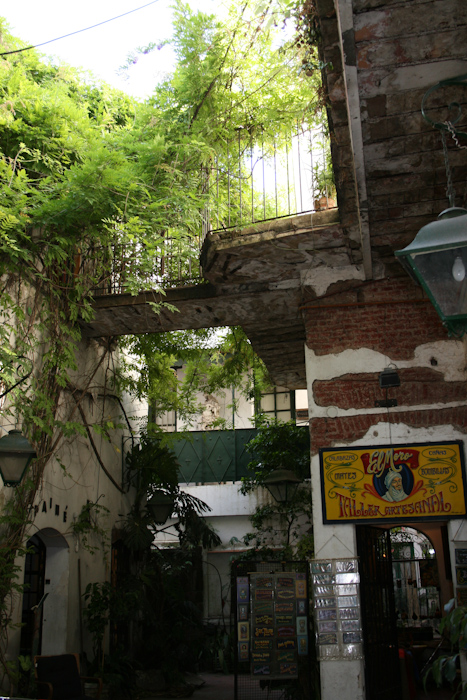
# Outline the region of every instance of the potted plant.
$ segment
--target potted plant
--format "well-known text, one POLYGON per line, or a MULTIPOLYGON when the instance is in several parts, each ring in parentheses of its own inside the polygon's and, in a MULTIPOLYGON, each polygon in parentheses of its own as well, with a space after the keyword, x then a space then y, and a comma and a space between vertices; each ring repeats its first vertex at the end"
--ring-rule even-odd
POLYGON ((314 203, 315 211, 322 211, 336 206, 336 191, 330 151, 328 145, 325 152, 324 163, 319 161, 313 166, 313 183, 314 203))

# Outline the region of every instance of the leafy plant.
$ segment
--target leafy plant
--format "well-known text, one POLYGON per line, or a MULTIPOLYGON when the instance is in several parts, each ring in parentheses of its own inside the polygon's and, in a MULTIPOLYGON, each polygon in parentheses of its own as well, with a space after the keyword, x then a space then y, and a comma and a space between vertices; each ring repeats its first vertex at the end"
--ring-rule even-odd
POLYGON ((326 136, 324 142, 317 145, 322 154, 322 159, 318 159, 313 168, 313 187, 314 197, 317 199, 324 197, 330 198, 335 196, 336 189, 329 140, 326 136))
POLYGON ((107 582, 88 584, 83 595, 86 605, 83 613, 86 620, 86 625, 92 637, 94 657, 97 672, 102 674, 104 669, 104 635, 110 620, 115 624, 129 621, 140 609, 139 591, 133 587, 122 587, 118 589, 107 582))
POLYGON ((181 490, 178 481, 178 463, 176 457, 165 442, 163 433, 153 431, 152 435, 145 432, 141 434, 139 444, 135 445, 127 457, 128 481, 137 490, 132 508, 124 523, 124 540, 134 550, 144 551, 153 542, 155 531, 160 532, 172 528, 176 530, 181 547, 188 549, 201 546, 206 548, 220 544, 220 539, 211 527, 202 516, 210 510, 209 506, 199 499, 181 490), (154 490, 161 490, 174 499, 173 512, 176 522, 164 527, 156 527, 151 513, 146 507, 146 502, 154 490))
POLYGON ((93 554, 102 549, 105 557, 109 542, 108 529, 100 525, 99 521, 100 517, 109 515, 109 509, 97 502, 92 502, 88 500, 72 524, 70 528, 72 532, 79 540, 84 548, 88 551, 93 554), (100 541, 99 545, 92 545, 89 539, 91 535, 98 538, 100 541))
MULTIPOLYGON (((277 548, 282 547, 285 555, 295 559, 300 552, 300 557, 312 557, 313 553, 311 490, 307 484, 303 484, 287 502, 279 503, 272 499, 268 502, 257 506, 250 520, 255 529, 244 537, 244 544, 249 545, 253 544, 255 551, 259 549, 266 556, 273 546, 277 557, 277 548)), ((309 479, 309 432, 291 421, 285 423, 277 420, 270 421, 259 415, 257 421, 259 427, 257 436, 248 443, 247 448, 253 457, 248 466, 252 473, 251 477, 244 477, 242 481, 241 492, 247 494, 265 484, 266 477, 278 468, 286 468, 292 471, 301 479, 309 479)))
MULTIPOLYGON (((457 678, 457 670, 459 663, 459 658, 461 654, 465 655, 467 652, 467 607, 461 606, 451 609, 448 613, 441 621, 439 627, 439 632, 449 640, 451 645, 451 653, 439 656, 425 675, 424 680, 425 687, 431 674, 437 686, 440 687, 445 680, 452 685, 457 678)), ((460 700, 467 700, 467 683, 461 683, 454 693, 453 698, 460 700)), ((451 601, 452 605, 455 601, 451 601)))

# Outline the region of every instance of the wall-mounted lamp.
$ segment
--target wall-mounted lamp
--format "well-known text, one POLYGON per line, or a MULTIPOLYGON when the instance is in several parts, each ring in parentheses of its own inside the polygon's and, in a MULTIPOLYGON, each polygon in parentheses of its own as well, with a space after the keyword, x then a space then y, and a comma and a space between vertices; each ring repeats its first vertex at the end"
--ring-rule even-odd
POLYGON ((413 242, 403 249, 395 253, 409 274, 422 286, 450 334, 460 338, 467 330, 467 282, 466 278, 467 258, 467 210, 459 207, 452 207, 442 212, 436 221, 430 223, 420 229, 413 242))
POLYGON ((467 134, 454 127, 461 117, 461 107, 456 101, 450 104, 448 109, 457 110, 457 114, 451 121, 437 122, 428 117, 426 104, 429 96, 435 90, 452 86, 467 87, 467 74, 440 82, 428 90, 422 101, 422 115, 427 121, 441 132, 447 180, 447 191, 450 207, 438 215, 438 220, 430 223, 420 229, 412 243, 395 254, 408 272, 422 286, 451 336, 462 337, 467 329, 467 209, 455 206, 455 196, 446 142, 446 133, 449 132, 458 146, 460 138, 467 139, 467 134))
POLYGON ((15 486, 20 483, 32 459, 37 457, 35 450, 30 444, 26 437, 23 436, 19 430, 11 430, 8 434, 3 436, 0 440, 0 474, 3 480, 5 486, 15 486))
POLYGON ((278 503, 285 503, 291 501, 295 495, 301 481, 292 470, 289 470, 280 468, 271 472, 264 480, 264 485, 278 503))
POLYGON ((396 370, 392 368, 387 368, 379 374, 379 387, 386 390, 386 397, 382 400, 375 400, 375 406, 385 408, 394 407, 398 405, 397 399, 388 399, 388 389, 394 387, 400 387, 400 378, 396 370))
POLYGON ((390 368, 386 368, 379 376, 379 386, 384 389, 394 387, 400 387, 400 378, 396 370, 390 368))

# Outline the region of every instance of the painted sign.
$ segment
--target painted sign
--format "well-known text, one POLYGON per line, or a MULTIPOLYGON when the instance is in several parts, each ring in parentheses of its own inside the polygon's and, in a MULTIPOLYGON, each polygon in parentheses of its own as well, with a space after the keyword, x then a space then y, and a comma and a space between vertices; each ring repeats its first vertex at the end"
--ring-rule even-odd
POLYGON ((463 445, 461 441, 438 444, 422 444, 391 446, 374 446, 355 449, 320 449, 320 463, 323 510, 323 523, 400 521, 405 520, 445 520, 466 515, 463 445))

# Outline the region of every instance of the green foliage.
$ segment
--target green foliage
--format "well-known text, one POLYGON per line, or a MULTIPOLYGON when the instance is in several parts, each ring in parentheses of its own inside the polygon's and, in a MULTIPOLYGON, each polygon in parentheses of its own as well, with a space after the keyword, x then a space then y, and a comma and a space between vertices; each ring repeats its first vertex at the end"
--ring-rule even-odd
POLYGON ((140 591, 134 588, 121 587, 117 589, 108 582, 89 583, 83 595, 87 607, 83 611, 87 627, 92 636, 94 657, 98 670, 102 673, 104 661, 103 644, 105 632, 110 619, 114 624, 131 619, 140 608, 140 591))
POLYGON ((310 445, 309 432, 302 427, 296 425, 294 421, 283 422, 276 419, 272 420, 260 414, 256 420, 258 431, 257 436, 248 442, 247 448, 252 457, 248 466, 252 473, 250 478, 243 477, 241 491, 245 494, 263 484, 265 478, 273 471, 280 468, 291 469, 301 480, 310 478, 310 445))
POLYGON ((123 540, 128 556, 128 569, 115 587, 109 583, 89 583, 84 595, 87 605, 84 613, 87 627, 92 636, 95 662, 101 673, 108 676, 110 659, 106 663, 103 652, 105 632, 110 621, 115 626, 132 624, 133 646, 142 647, 135 653, 140 663, 153 669, 155 661, 162 666, 172 681, 186 662, 188 635, 201 636, 201 613, 199 603, 202 577, 199 570, 201 563, 201 548, 217 546, 221 541, 202 516, 210 510, 205 503, 179 489, 177 474, 178 466, 175 456, 162 440, 162 436, 142 434, 139 444, 133 446, 126 460, 129 483, 134 487, 136 495, 130 512, 123 522, 123 540), (156 526, 146 504, 147 498, 154 489, 161 490, 173 497, 175 524, 171 526, 179 536, 179 547, 167 550, 158 548, 154 542, 155 534, 168 530, 168 526, 156 526))
MULTIPOLYGON (((438 687, 442 685, 445 679, 448 683, 453 684, 457 676, 457 669, 459 661, 459 654, 467 654, 467 608, 462 605, 451 610, 441 621, 439 627, 439 632, 449 640, 451 645, 451 654, 448 655, 444 654, 438 657, 427 672, 423 680, 425 686, 430 675, 432 675, 435 682, 438 687)), ((458 698, 458 700, 467 700, 467 684, 462 684, 456 691, 453 697, 458 698)))
MULTIPOLYGON (((244 544, 254 547, 255 555, 259 549, 262 556, 277 556, 278 547, 283 550, 283 555, 292 558, 309 558, 313 557, 312 510, 311 492, 308 484, 304 484, 298 488, 293 498, 284 503, 278 503, 272 499, 262 505, 258 505, 250 519, 254 529, 244 537, 244 544)), ((248 465, 252 475, 242 479, 241 493, 247 494, 264 485, 265 478, 276 469, 283 468, 291 470, 301 479, 309 479, 310 451, 309 434, 307 430, 298 426, 292 421, 285 423, 277 420, 269 421, 263 416, 258 416, 257 421, 259 428, 257 436, 248 443, 247 448, 253 458, 248 465)))
MULTIPOLYGON (((191 261, 198 259, 201 225, 207 207, 226 196, 222 189, 214 197, 206 191, 206 178, 215 159, 226 167, 229 146, 239 129, 264 139, 266 150, 280 132, 288 131, 292 123, 319 119, 318 77, 302 71, 303 47, 280 34, 283 21, 300 16, 298 6, 289 2, 258 5, 233 3, 225 22, 178 5, 175 13, 174 44, 179 63, 173 73, 144 105, 68 66, 56 66, 32 50, 0 57, 0 379, 10 391, 3 413, 5 420, 19 423, 39 454, 25 488, 16 490, 0 523, 2 530, 0 593, 1 634, 10 621, 8 600, 16 582, 15 556, 22 553, 32 506, 49 461, 57 459, 61 444, 75 435, 92 436, 80 404, 105 361, 105 389, 116 395, 127 389, 139 397, 156 398, 161 411, 172 406, 191 415, 198 410, 194 396, 200 388, 212 391, 225 383, 236 384, 251 395, 266 376, 244 335, 232 329, 212 353, 210 331, 174 335, 169 340, 144 338, 96 343, 94 360, 82 371, 79 320, 91 320, 94 290, 108 288, 111 281, 133 294, 143 289, 159 290, 162 296, 154 301, 159 311, 164 307, 163 288, 178 278, 179 272, 196 277, 191 261), (181 387, 174 382, 171 364, 180 357, 188 360, 187 380, 181 387), (34 369, 23 384, 13 388, 20 364, 28 363, 34 369), (118 347, 139 357, 118 366, 118 347), (135 378, 135 366, 141 369, 141 378, 135 378)), ((175 492, 180 541, 190 547, 215 541, 215 536, 203 528, 203 505, 177 492, 171 475, 161 471, 159 484, 175 492)), ((137 532, 147 531, 142 485, 155 474, 142 468, 133 472, 140 489, 131 515, 137 532)), ((0 19, 0 41, 4 52, 23 46, 0 19)), ((81 538, 96 533, 85 509, 74 524, 81 538)), ((106 437, 119 427, 102 415, 94 429, 106 437)), ((156 456, 163 469, 171 460, 160 448, 156 456)))
POLYGON ((203 329, 199 331, 177 332, 139 336, 130 338, 127 343, 128 352, 140 358, 139 374, 128 387, 141 397, 147 397, 153 410, 153 418, 170 410, 176 410, 179 418, 189 424, 203 411, 203 405, 198 402, 196 394, 212 394, 221 393, 232 388, 247 398, 257 401, 263 391, 270 387, 271 383, 264 365, 254 352, 246 335, 241 328, 233 327, 228 329, 203 329), (177 376, 172 367, 183 365, 184 375, 177 376))
MULTIPOLYGON (((209 506, 199 499, 181 490, 178 481, 178 463, 176 457, 165 442, 163 433, 149 435, 142 433, 139 444, 135 445, 128 455, 126 460, 129 483, 137 490, 133 505, 124 525, 124 536, 127 546, 136 551, 144 551, 151 545, 156 530, 151 513, 146 507, 146 502, 154 490, 161 490, 174 499, 173 515, 176 519, 171 527, 176 530, 181 547, 187 550, 201 546, 205 548, 217 546, 220 542, 219 537, 202 516, 210 510, 209 506)), ((160 532, 168 528, 158 527, 156 531, 160 532)))
POLYGON ((16 687, 22 698, 37 698, 38 691, 35 679, 35 675, 33 659, 29 656, 18 655, 17 659, 8 661, 7 665, 9 672, 9 677, 16 687))
POLYGON ((109 541, 108 528, 100 524, 100 518, 109 514, 109 509, 96 502, 87 501, 72 524, 70 529, 75 536, 78 537, 81 544, 86 550, 93 554, 99 551, 103 552, 104 557, 106 557, 109 541), (90 541, 90 537, 98 538, 99 544, 94 544, 90 541))
POLYGON ((324 168, 322 163, 318 161, 313 168, 313 176, 314 194, 315 198, 326 197, 333 197, 335 194, 335 182, 329 141, 327 140, 322 146, 324 153, 324 168))

